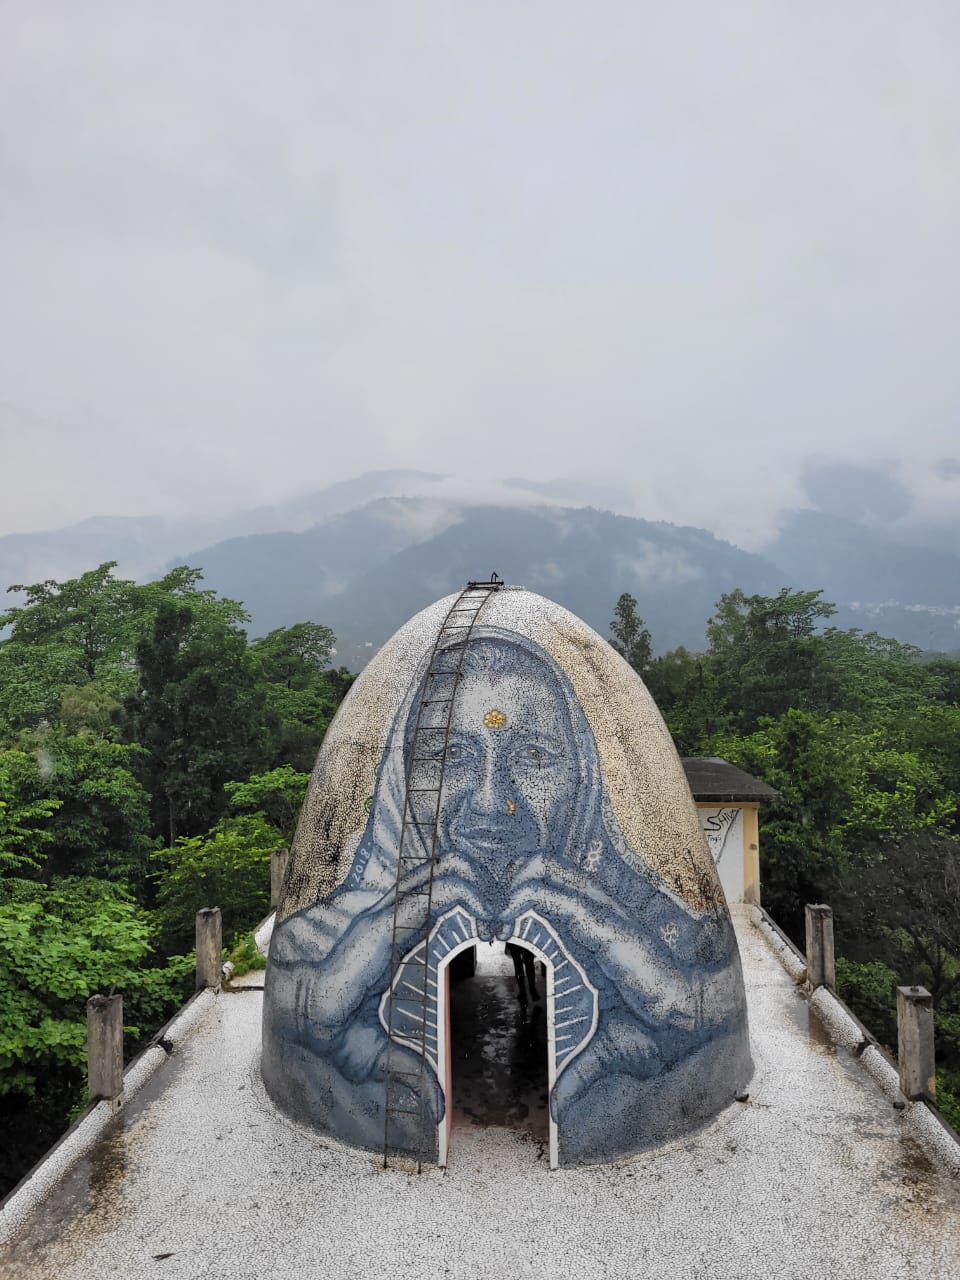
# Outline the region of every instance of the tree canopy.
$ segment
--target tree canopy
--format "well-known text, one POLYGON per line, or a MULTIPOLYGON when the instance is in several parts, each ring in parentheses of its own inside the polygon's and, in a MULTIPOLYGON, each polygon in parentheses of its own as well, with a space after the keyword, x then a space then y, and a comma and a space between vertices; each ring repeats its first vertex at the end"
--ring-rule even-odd
POLYGON ((186 996, 192 980, 194 915, 203 906, 220 905, 228 938, 243 937, 268 911, 270 852, 291 836, 319 742, 353 676, 328 668, 336 637, 322 623, 302 622, 249 643, 243 605, 204 588, 199 570, 184 565, 143 586, 116 576, 114 563, 106 563, 73 580, 20 586, 24 601, 0 618, 0 763, 0 1100, 1 1195, 51 1143, 84 1097, 85 999, 96 992, 117 989, 123 993, 126 1049, 131 1054, 186 996))
MULTIPOLYGON (((681 648, 652 658, 644 674, 683 755, 720 755, 772 785, 782 797, 761 814, 761 864, 763 905, 802 944, 804 903, 823 900, 834 904, 839 967, 844 992, 872 1028, 895 1041, 894 986, 923 981, 935 995, 943 1104, 956 1121, 960 1116, 960 792, 960 661, 949 655, 930 656, 878 634, 832 627, 835 609, 819 592, 784 588, 770 598, 733 591, 722 596, 707 624, 704 651, 695 655, 681 648)), ((627 596, 624 617, 636 619, 636 601, 627 596)), ((624 635, 615 631, 621 653, 624 635)))

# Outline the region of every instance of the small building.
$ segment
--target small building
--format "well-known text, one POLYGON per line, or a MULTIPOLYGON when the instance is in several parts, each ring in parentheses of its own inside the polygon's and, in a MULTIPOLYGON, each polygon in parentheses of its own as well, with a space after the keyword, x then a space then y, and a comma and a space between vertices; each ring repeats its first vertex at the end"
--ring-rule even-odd
POLYGON ((682 761, 704 835, 728 903, 749 903, 759 906, 761 902, 761 888, 759 858, 759 804, 779 800, 779 792, 721 757, 685 757, 682 761))
POLYGON ((604 639, 568 611, 532 592, 492 582, 474 584, 419 613, 384 646, 353 685, 323 741, 292 849, 265 978, 262 1071, 268 1094, 287 1113, 355 1145, 445 1164, 452 1131, 451 963, 470 949, 501 943, 528 953, 545 972, 550 1165, 610 1161, 691 1132, 741 1094, 753 1074, 740 957, 732 922, 673 741, 643 682, 604 639))

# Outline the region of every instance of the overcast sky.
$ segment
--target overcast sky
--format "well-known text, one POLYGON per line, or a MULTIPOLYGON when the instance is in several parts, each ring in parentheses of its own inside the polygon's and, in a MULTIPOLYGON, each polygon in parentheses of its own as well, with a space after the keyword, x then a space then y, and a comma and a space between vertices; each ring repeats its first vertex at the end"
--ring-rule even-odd
POLYGON ((798 473, 808 455, 898 463, 931 512, 955 512, 960 492, 958 409, 960 401, 960 8, 955 1, 809 0, 410 2, 103 3, 0 1, 0 532, 54 527, 92 514, 213 513, 308 490, 374 467, 413 466, 481 477, 579 475, 628 487, 641 515, 706 525, 749 546, 783 505, 801 501, 798 473))

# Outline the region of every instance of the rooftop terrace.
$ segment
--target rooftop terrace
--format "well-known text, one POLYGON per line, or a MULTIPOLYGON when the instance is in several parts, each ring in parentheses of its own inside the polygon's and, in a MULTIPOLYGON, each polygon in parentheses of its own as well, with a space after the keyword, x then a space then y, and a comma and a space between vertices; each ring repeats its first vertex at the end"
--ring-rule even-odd
POLYGON ((103 1102, 0 1211, 0 1272, 10 1280, 134 1276, 149 1279, 389 1275, 394 1280, 428 1276, 505 1278, 536 1271, 616 1277, 954 1277, 960 1274, 960 1148, 923 1103, 903 1104, 892 1070, 828 993, 808 994, 798 983, 803 966, 754 907, 733 909, 744 966, 756 1073, 749 1094, 693 1136, 619 1164, 549 1171, 538 1142, 525 1132, 463 1122, 456 1130, 449 1167, 416 1174, 382 1169, 380 1160, 301 1127, 279 1114, 264 1094, 258 1073, 262 974, 252 974, 227 991, 201 994, 169 1034, 173 1047, 127 1072, 127 1104, 113 1119, 103 1102))

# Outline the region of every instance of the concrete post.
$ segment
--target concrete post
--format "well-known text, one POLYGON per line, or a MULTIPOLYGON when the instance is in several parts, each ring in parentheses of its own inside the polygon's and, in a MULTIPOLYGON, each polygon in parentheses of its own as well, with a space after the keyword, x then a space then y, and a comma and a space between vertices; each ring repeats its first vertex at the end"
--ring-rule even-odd
POLYGON ((936 1094, 933 1007, 931 995, 923 986, 897 987, 898 1054, 900 1089, 909 1100, 925 1098, 934 1103, 936 1094))
POLYGON ((201 909, 196 916, 196 990, 219 987, 222 976, 222 927, 221 912, 219 907, 201 909))
POLYGON ((283 884, 289 857, 289 848, 281 847, 273 850, 271 856, 271 908, 278 908, 283 884))
POLYGON ((744 878, 743 901, 760 906, 761 901, 759 850, 759 824, 758 820, 759 804, 743 803, 742 811, 744 878))
POLYGON ((833 923, 832 909, 826 904, 808 904, 805 909, 807 975, 810 985, 815 987, 825 986, 831 990, 836 987, 833 923))
POLYGON ((123 1090, 123 1007, 121 995, 104 996, 98 994, 87 1000, 88 1097, 91 1102, 102 1099, 113 1102, 119 1098, 123 1090))

